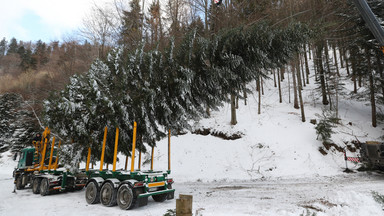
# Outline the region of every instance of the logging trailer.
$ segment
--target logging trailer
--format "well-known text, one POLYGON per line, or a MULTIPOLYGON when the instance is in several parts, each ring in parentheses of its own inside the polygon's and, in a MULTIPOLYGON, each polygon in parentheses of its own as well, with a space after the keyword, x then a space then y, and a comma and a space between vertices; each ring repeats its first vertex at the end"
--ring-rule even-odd
POLYGON ((170 170, 170 130, 168 136, 168 171, 153 171, 153 157, 154 149, 152 146, 151 165, 151 169, 147 171, 140 170, 140 159, 139 162, 139 166, 137 170, 134 169, 136 142, 136 133, 137 125, 134 121, 131 167, 130 171, 124 170, 116 170, 116 166, 119 130, 120 129, 116 128, 115 149, 114 147, 113 170, 103 170, 103 166, 106 140, 107 134, 107 127, 105 127, 103 144, 99 170, 90 170, 89 167, 91 151, 91 148, 88 149, 88 154, 86 166, 86 171, 88 178, 86 185, 85 196, 86 202, 89 204, 95 204, 100 202, 105 206, 113 206, 117 204, 120 208, 125 210, 134 208, 136 205, 141 206, 147 205, 148 201, 148 197, 152 196, 153 200, 157 202, 161 202, 174 198, 175 189, 172 189, 173 179, 169 178, 170 170))

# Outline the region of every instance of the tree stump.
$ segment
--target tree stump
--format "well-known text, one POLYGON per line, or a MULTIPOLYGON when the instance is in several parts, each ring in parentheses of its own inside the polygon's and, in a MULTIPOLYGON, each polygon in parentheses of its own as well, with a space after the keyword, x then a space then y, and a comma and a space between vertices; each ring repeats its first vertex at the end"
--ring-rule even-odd
POLYGON ((191 195, 184 195, 180 194, 179 197, 180 198, 176 200, 176 216, 192 216, 192 206, 193 196, 191 195))

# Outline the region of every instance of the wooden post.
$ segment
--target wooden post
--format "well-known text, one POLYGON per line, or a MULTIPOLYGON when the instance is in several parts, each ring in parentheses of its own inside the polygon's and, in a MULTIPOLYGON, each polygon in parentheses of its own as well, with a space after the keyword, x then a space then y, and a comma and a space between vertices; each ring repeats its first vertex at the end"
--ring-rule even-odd
POLYGON ((179 197, 180 198, 176 200, 176 216, 192 216, 192 208, 193 196, 191 195, 184 195, 180 194, 179 197))

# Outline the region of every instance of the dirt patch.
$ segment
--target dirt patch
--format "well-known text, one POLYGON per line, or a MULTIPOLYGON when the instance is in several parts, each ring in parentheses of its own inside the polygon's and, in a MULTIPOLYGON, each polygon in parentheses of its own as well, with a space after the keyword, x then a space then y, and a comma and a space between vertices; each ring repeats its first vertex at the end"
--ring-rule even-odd
POLYGON ((325 149, 329 151, 332 147, 338 151, 339 152, 344 152, 344 148, 339 146, 340 145, 338 145, 334 143, 323 142, 323 147, 324 145, 325 149))
POLYGON ((328 201, 328 200, 321 199, 319 200, 322 205, 323 203, 323 205, 328 207, 329 208, 336 207, 337 205, 328 201))
POLYGON ((335 150, 339 152, 343 152, 346 150, 348 150, 350 152, 356 152, 360 149, 361 145, 360 142, 353 140, 355 141, 349 142, 344 142, 344 146, 346 147, 342 147, 334 143, 327 142, 323 142, 323 146, 318 149, 321 154, 323 155, 327 155, 330 150, 335 150))
POLYGON ((239 132, 238 132, 231 134, 227 134, 220 131, 214 131, 213 129, 209 128, 201 128, 203 129, 198 129, 192 132, 194 134, 203 135, 205 136, 210 135, 221 138, 225 140, 236 140, 241 138, 245 135, 243 133, 239 132))
POLYGON ((323 147, 319 147, 319 151, 323 156, 324 154, 324 156, 328 154, 324 149, 323 147))
POLYGON ((309 209, 319 212, 323 212, 323 210, 314 206, 310 205, 301 205, 301 207, 308 209, 309 209))
POLYGON ((299 205, 301 207, 312 210, 319 212, 324 212, 325 210, 323 209, 327 209, 338 206, 337 205, 337 204, 332 203, 322 198, 320 199, 319 199, 307 202, 305 204, 299 205))
POLYGON ((213 188, 215 190, 220 190, 224 191, 233 190, 238 190, 247 189, 250 187, 240 186, 222 186, 213 188))

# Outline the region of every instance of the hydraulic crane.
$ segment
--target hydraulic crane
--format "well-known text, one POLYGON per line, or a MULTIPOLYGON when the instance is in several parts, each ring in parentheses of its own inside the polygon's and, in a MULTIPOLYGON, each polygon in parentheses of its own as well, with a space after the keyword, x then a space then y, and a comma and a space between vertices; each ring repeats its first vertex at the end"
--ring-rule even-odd
POLYGON ((378 20, 365 0, 352 0, 352 1, 355 5, 366 23, 367 26, 374 36, 379 43, 384 54, 384 31, 380 24, 378 20))

